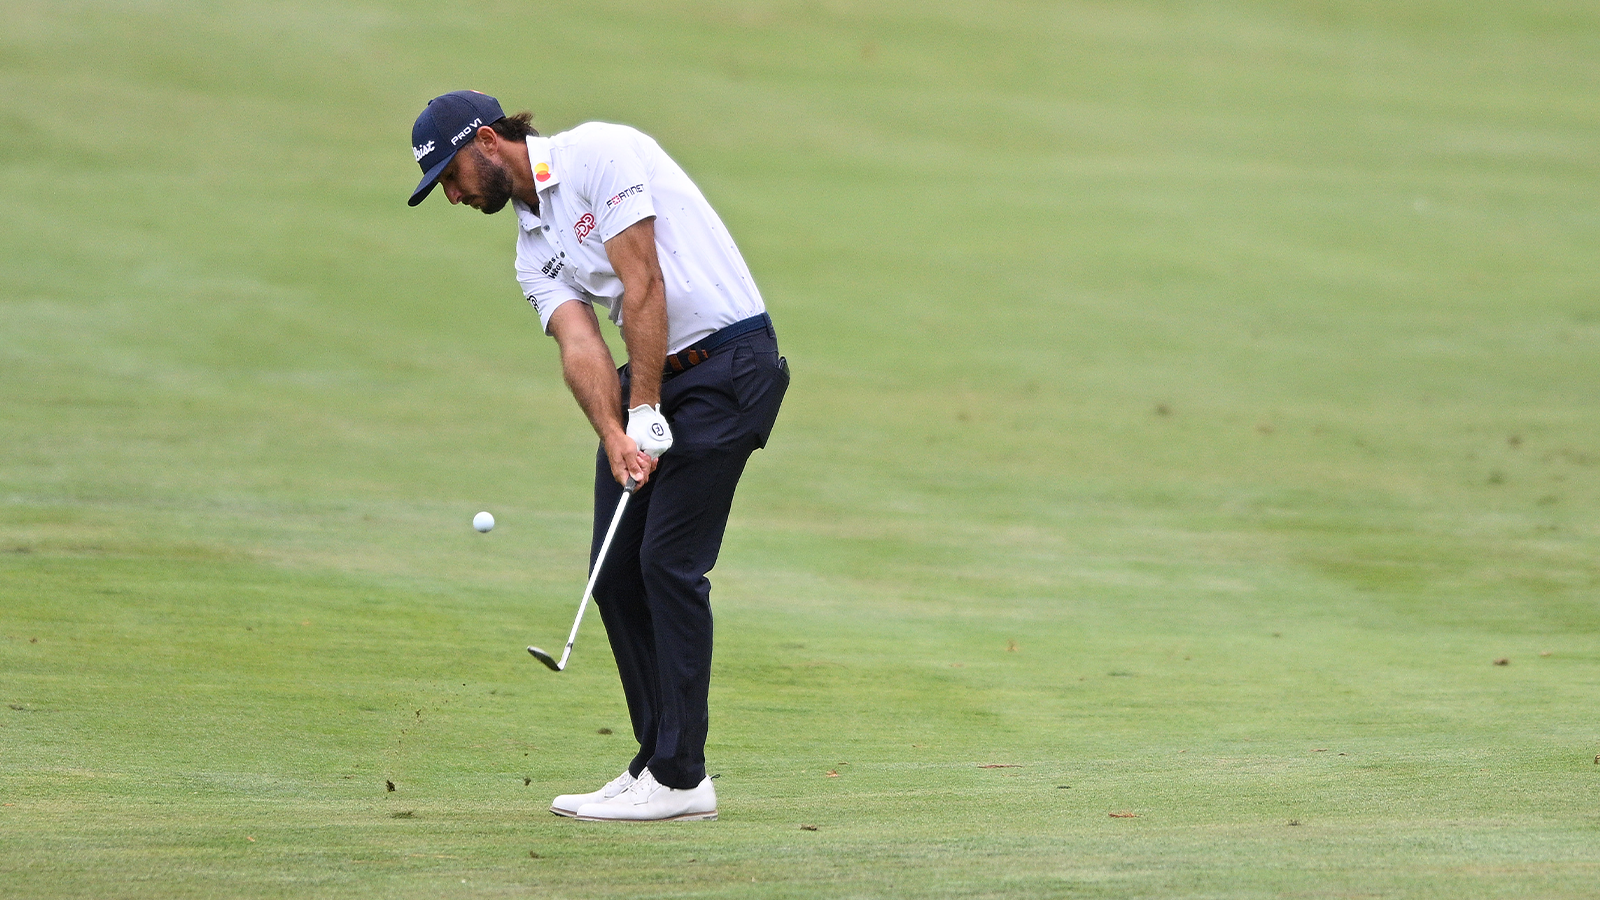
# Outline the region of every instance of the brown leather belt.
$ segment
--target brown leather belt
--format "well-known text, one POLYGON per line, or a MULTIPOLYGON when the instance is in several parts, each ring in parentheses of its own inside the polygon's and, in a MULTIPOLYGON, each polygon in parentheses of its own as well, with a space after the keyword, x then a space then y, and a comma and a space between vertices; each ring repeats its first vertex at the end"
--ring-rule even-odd
POLYGON ((740 321, 723 328, 685 349, 666 357, 663 374, 665 378, 681 373, 709 359, 715 349, 739 337, 764 328, 771 329, 770 315, 763 313, 740 321))

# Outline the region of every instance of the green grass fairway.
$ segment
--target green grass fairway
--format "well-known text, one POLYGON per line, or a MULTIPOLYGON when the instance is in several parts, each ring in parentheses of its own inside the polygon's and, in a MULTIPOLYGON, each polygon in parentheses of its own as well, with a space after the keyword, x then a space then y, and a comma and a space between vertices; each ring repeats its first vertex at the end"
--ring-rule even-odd
POLYGON ((1214 2, 705 0, 548 4, 502 0, 7 0, 0 49, 0 899, 63 898, 1594 898, 1600 884, 1600 12, 1592 0, 1218 0, 1214 2), (512 276, 513 221, 405 198, 419 175, 405 145, 426 99, 460 86, 490 91, 550 133, 595 118, 648 130, 693 173, 738 238, 773 312, 796 378, 772 444, 751 462, 714 584, 718 637, 710 758, 722 806, 717 823, 612 828, 551 817, 549 798, 611 779, 633 750, 603 630, 592 612, 566 674, 550 674, 521 648, 561 646, 584 583, 593 439, 512 276), (500 521, 487 536, 469 526, 481 508, 500 521))

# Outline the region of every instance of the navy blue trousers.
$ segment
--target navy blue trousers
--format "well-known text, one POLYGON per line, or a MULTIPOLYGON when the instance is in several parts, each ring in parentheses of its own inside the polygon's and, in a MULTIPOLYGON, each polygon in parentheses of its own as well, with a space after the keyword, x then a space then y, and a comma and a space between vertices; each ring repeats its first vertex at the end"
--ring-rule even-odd
MULTIPOLYGON (((709 359, 664 381, 660 408, 672 427, 674 441, 647 484, 636 491, 617 530, 593 593, 612 647, 639 750, 628 769, 637 777, 647 766, 658 781, 671 788, 694 788, 705 776, 704 748, 707 736, 713 624, 707 575, 717 560, 736 488, 749 456, 767 442, 789 382, 787 363, 779 356, 775 333, 770 326, 721 345, 709 359)), ((597 454, 592 565, 621 495, 603 448, 597 454)), ((625 410, 629 392, 628 366, 620 370, 625 410)))

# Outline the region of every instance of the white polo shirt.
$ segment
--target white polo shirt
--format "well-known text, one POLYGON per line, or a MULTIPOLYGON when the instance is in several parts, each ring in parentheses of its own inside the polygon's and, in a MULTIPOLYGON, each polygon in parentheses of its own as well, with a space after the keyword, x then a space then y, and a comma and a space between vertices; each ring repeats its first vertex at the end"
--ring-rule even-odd
POLYGON ((547 335, 552 312, 563 303, 577 301, 605 306, 612 321, 621 326, 623 286, 606 253, 603 243, 635 223, 653 215, 658 256, 664 278, 668 321, 668 354, 677 352, 727 325, 765 312, 765 306, 744 260, 717 214, 681 168, 648 136, 628 126, 590 122, 550 137, 528 137, 527 144, 541 205, 537 214, 519 200, 513 202, 519 221, 516 267, 523 293, 535 307, 547 335))

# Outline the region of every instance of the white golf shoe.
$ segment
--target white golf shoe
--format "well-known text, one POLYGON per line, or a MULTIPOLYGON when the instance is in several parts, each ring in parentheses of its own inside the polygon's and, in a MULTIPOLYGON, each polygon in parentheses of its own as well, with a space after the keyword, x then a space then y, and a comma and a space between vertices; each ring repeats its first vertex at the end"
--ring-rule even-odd
POLYGON ((576 818, 585 821, 674 821, 713 820, 717 818, 715 789, 709 776, 693 789, 675 789, 660 784, 647 768, 628 788, 610 799, 588 803, 578 808, 576 818))
POLYGON ((622 774, 597 791, 583 794, 560 795, 553 799, 550 811, 558 816, 575 817, 581 807, 587 804, 609 800, 618 796, 634 783, 636 778, 626 769, 622 774))

